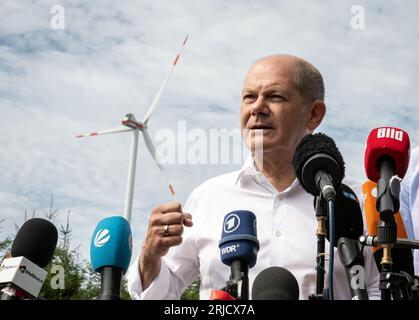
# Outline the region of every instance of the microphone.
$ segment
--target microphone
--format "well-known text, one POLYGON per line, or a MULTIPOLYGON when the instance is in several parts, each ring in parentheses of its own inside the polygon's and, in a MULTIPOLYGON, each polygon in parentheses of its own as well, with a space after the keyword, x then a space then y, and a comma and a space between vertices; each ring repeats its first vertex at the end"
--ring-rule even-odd
MULTIPOLYGON (((355 192, 347 185, 342 183, 337 191, 335 205, 335 238, 338 239, 344 237, 349 239, 358 240, 363 234, 364 229, 362 212, 360 206, 360 202, 355 192)), ((326 228, 326 237, 329 241, 329 230, 326 228)), ((328 221, 329 217, 325 220, 328 221)))
MULTIPOLYGON (((392 256, 393 260, 392 269, 394 272, 399 273, 402 271, 406 272, 412 275, 414 274, 414 268, 413 255, 411 249, 398 247, 399 239, 407 239, 408 237, 400 212, 398 212, 394 215, 397 226, 397 238, 398 240, 394 248, 392 248, 392 256)), ((366 180, 362 186, 362 192, 364 196, 364 208, 368 235, 372 236, 376 240, 378 224, 380 223, 379 214, 376 208, 376 199, 374 190, 376 191, 377 184, 370 180, 366 180)), ((371 247, 378 270, 381 270, 381 260, 383 256, 383 248, 379 246, 371 246, 371 247)))
POLYGON ((378 183, 377 188, 377 201, 376 205, 382 221, 390 220, 399 209, 400 204, 399 200, 400 186, 400 179, 404 177, 408 168, 410 153, 410 141, 407 132, 397 128, 391 127, 373 129, 370 133, 367 142, 365 152, 364 163, 367 177, 372 181, 378 183))
POLYGON ((211 290, 210 299, 208 300, 236 300, 230 293, 224 290, 211 290))
POLYGON ((300 142, 295 151, 292 162, 295 170, 296 175, 300 183, 306 191, 314 196, 318 196, 321 191, 326 201, 334 199, 336 194, 336 190, 339 186, 344 176, 345 166, 344 161, 333 139, 321 133, 315 134, 307 134, 300 142))
POLYGON ((19 230, 12 245, 11 252, 12 258, 6 258, 2 263, 0 267, 0 286, 2 294, 1 300, 16 300, 30 298, 37 298, 48 273, 42 268, 46 267, 51 260, 55 250, 58 238, 58 233, 56 228, 50 221, 39 218, 32 218, 24 223, 19 230))
POLYGON ((337 247, 341 261, 345 269, 347 277, 348 283, 352 298, 352 300, 369 300, 368 293, 366 289, 364 278, 365 271, 364 268, 364 259, 362 251, 362 247, 359 241, 345 237, 341 237, 338 241, 337 247))
POLYGON ((256 277, 253 284, 252 291, 252 300, 299 300, 299 288, 297 280, 291 272, 281 267, 270 267, 260 272, 256 277))
MULTIPOLYGON (((336 246, 342 263, 345 268, 349 287, 351 294, 353 300, 368 300, 368 293, 365 286, 365 282, 361 283, 356 283, 364 278, 358 274, 364 271, 364 260, 362 247, 358 239, 363 233, 363 218, 359 200, 353 190, 348 186, 342 183, 337 192, 335 206, 335 234, 338 241, 336 246)), ((329 233, 326 229, 326 238, 329 239, 329 233)))
POLYGON ((230 295, 238 300, 249 300, 248 270, 256 264, 259 247, 259 242, 257 238, 256 223, 256 216, 251 211, 243 210, 237 210, 229 213, 224 217, 222 235, 219 244, 221 259, 224 264, 231 267, 231 273, 229 281, 227 283, 226 290, 230 295))
POLYGON ((99 222, 94 232, 91 240, 90 251, 91 261, 93 268, 96 272, 100 272, 101 276, 101 289, 100 300, 120 300, 120 294, 122 275, 125 274, 129 266, 132 252, 132 238, 130 225, 126 219, 120 216, 114 216, 103 219, 99 222))
POLYGON ((397 242, 397 223, 394 215, 399 211, 400 203, 400 181, 404 176, 407 170, 410 156, 410 143, 408 135, 405 131, 392 127, 373 128, 368 137, 365 152, 364 163, 367 177, 374 182, 377 182, 377 194, 376 207, 380 217, 380 221, 378 227, 378 233, 377 242, 383 249, 383 255, 381 263, 382 267, 382 276, 380 280, 381 300, 390 300, 392 295, 391 290, 391 283, 383 276, 391 275, 393 260, 391 253, 394 246, 397 242))
MULTIPOLYGON (((329 228, 331 233, 329 241, 331 245, 329 254, 328 297, 332 301, 334 296, 333 289, 334 249, 333 249, 335 240, 334 233, 334 208, 336 195, 336 191, 340 185, 344 176, 345 166, 342 156, 337 147, 333 139, 321 133, 315 134, 308 134, 301 140, 294 153, 292 163, 298 180, 304 189, 315 197, 320 196, 319 204, 323 203, 321 197, 325 198, 329 220, 329 228)), ((318 243, 317 250, 324 250, 324 218, 318 215, 318 230, 317 235, 318 243)), ((317 263, 321 264, 317 269, 317 282, 316 297, 322 286, 322 280, 323 276, 322 271, 323 259, 317 259, 317 263)), ((319 255, 325 252, 318 252, 319 255)))
POLYGON ((383 127, 374 129, 370 133, 367 142, 365 151, 364 164, 366 173, 369 180, 377 183, 380 177, 387 176, 391 177, 396 174, 402 179, 405 175, 408 168, 410 156, 410 140, 407 132, 395 127, 383 127))

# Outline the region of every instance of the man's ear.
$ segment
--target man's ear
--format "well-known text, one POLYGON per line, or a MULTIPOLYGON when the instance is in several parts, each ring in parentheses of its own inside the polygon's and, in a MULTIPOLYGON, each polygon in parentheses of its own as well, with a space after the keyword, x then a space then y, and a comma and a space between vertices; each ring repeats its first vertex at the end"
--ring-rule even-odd
POLYGON ((309 116, 307 124, 307 129, 314 131, 321 123, 326 113, 326 106, 323 100, 316 100, 308 107, 310 108, 309 112, 309 116))

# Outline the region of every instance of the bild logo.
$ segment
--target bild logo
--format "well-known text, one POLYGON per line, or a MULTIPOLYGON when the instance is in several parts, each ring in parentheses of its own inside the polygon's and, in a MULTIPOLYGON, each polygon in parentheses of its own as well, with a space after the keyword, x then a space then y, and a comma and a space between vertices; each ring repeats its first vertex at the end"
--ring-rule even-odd
POLYGON ((377 131, 377 138, 389 138, 397 140, 401 142, 403 141, 403 131, 395 129, 396 128, 379 128, 377 131))
POLYGON ((110 237, 109 230, 105 229, 100 229, 96 234, 95 238, 94 239, 94 243, 95 247, 101 247, 107 243, 110 239, 110 237))
POLYGON ((240 219, 237 214, 232 214, 226 217, 228 218, 225 219, 224 228, 224 232, 226 233, 230 233, 234 231, 239 227, 240 223, 240 219))

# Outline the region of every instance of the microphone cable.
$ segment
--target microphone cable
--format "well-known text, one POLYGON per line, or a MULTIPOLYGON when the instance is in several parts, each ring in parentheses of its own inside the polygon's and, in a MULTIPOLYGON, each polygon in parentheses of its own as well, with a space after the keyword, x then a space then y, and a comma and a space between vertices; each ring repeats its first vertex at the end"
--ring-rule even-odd
POLYGON ((329 261, 328 284, 328 300, 334 300, 333 280, 334 266, 334 258, 335 236, 335 222, 334 201, 331 199, 329 199, 328 204, 329 227, 329 261))

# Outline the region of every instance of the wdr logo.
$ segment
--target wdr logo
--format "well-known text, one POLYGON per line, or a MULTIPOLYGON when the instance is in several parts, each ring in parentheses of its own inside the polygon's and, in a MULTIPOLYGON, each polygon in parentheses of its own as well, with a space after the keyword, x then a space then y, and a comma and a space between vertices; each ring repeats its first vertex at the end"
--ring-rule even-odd
POLYGON ((224 232, 226 233, 230 233, 234 231, 239 227, 240 223, 240 218, 235 214, 231 214, 225 219, 224 228, 224 232))
POLYGON ((97 247, 101 247, 107 243, 110 239, 110 237, 109 230, 105 229, 100 229, 97 233, 94 240, 94 246, 97 247))

